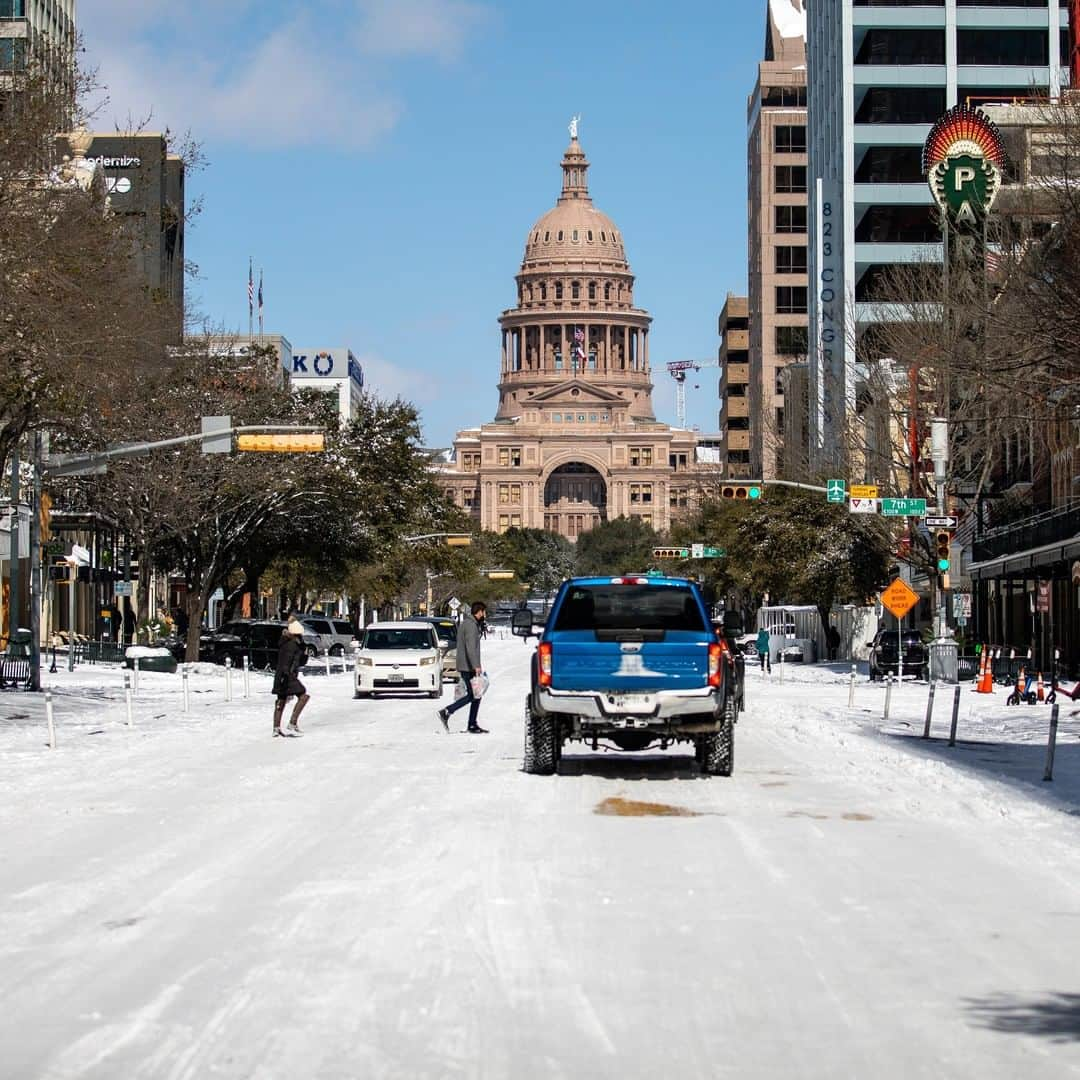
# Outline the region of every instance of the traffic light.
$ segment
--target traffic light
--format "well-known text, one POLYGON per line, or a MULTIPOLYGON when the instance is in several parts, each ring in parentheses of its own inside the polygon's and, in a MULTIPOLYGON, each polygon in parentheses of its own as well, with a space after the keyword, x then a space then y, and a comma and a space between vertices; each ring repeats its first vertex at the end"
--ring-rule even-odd
POLYGON ((446 537, 446 546, 455 547, 471 546, 472 538, 468 535, 451 535, 446 537))
POLYGON ((934 534, 936 563, 937 570, 942 574, 947 574, 950 568, 950 552, 952 540, 952 532, 948 530, 937 530, 934 534))
POLYGON ((283 434, 241 434, 237 436, 237 450, 251 452, 296 453, 322 452, 325 448, 325 438, 323 433, 313 433, 283 434))
POLYGON ((487 579, 494 581, 499 580, 512 580, 515 576, 515 572, 508 570, 491 570, 486 572, 487 579))
POLYGON ((762 495, 762 488, 759 482, 746 482, 741 484, 728 484, 721 486, 720 496, 725 499, 754 500, 760 499, 762 495))
POLYGON ((688 549, 679 547, 653 547, 653 557, 659 559, 684 559, 689 557, 689 553, 688 549))

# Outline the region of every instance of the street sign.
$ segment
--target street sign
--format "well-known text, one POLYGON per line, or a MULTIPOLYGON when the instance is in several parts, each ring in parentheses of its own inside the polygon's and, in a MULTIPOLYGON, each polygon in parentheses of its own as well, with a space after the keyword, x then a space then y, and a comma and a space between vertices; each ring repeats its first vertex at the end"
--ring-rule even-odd
POLYGON ((927 503, 925 498, 883 498, 882 503, 882 516, 922 516, 926 515, 927 503))
POLYGON ((902 579, 896 577, 880 595, 881 602, 896 618, 901 619, 918 603, 919 597, 902 579))
POLYGON ((958 518, 954 515, 927 515, 924 520, 924 524, 929 528, 956 529, 958 524, 958 518))
POLYGON ((875 514, 878 510, 878 500, 873 498, 862 498, 854 497, 849 500, 849 512, 859 514, 875 514))
POLYGON ((456 613, 461 606, 461 601, 456 597, 452 597, 448 602, 448 606, 452 612, 456 613))
POLYGON ((851 485, 850 490, 850 496, 854 499, 878 499, 878 487, 874 485, 861 484, 863 485, 851 485))
POLYGON ((721 548, 713 547, 707 545, 703 547, 702 557, 707 559, 724 557, 726 554, 726 550, 721 548))
POLYGON ((846 489, 846 482, 842 479, 829 479, 827 482, 827 501, 831 503, 841 503, 845 502, 847 498, 846 489))
POLYGON ((691 557, 695 559, 701 559, 704 555, 704 545, 699 543, 693 543, 691 549, 691 557))
POLYGON ((1041 613, 1047 613, 1050 611, 1051 599, 1051 586, 1049 581, 1040 581, 1038 584, 1038 599, 1037 610, 1041 613))
POLYGON ((133 581, 116 581, 114 584, 114 595, 118 597, 123 596, 133 596, 133 581))
POLYGON ((957 619, 966 619, 970 617, 972 609, 972 597, 970 593, 953 592, 952 596, 953 606, 953 616, 957 619))

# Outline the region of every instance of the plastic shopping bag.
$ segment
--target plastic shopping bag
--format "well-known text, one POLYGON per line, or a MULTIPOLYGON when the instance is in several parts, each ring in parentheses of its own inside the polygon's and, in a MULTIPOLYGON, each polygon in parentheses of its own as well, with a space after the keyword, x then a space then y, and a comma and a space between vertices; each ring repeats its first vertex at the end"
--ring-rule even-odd
POLYGON ((473 694, 475 698, 481 698, 490 685, 490 681, 486 673, 472 676, 470 681, 473 694))

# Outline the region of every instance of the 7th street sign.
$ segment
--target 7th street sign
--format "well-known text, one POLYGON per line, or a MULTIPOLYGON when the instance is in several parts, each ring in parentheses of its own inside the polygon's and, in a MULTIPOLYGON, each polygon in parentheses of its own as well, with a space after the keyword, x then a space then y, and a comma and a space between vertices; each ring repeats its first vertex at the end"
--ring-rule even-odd
POLYGON ((882 498, 882 516, 925 516, 927 507, 926 498, 882 498))

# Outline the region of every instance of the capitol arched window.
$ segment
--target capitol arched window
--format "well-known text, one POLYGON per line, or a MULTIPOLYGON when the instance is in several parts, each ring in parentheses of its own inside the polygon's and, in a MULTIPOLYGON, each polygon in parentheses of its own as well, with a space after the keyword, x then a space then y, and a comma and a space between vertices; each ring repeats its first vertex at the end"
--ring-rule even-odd
POLYGON ((539 287, 540 291, 540 298, 543 302, 547 300, 547 287, 546 283, 541 283, 539 287))
POLYGON ((606 243, 607 241, 606 232, 602 230, 600 234, 601 242, 606 243))
POLYGON ((562 242, 564 238, 564 234, 563 230, 558 230, 556 238, 558 242, 562 242))
POLYGON ((575 228, 572 232, 572 242, 579 242, 579 230, 575 228))
POLYGON ((588 300, 596 300, 596 282, 590 282, 588 286, 588 300))
POLYGON ((611 286, 610 282, 604 284, 604 300, 609 301, 611 297, 611 286))
POLYGON ((550 231, 545 231, 544 236, 544 242, 546 243, 550 241, 550 231))
POLYGON ((563 287, 562 283, 555 283, 555 300, 563 300, 563 287))
POLYGON ((587 237, 587 241, 591 243, 594 239, 594 235, 592 230, 588 230, 586 235, 587 237))
POLYGON ((571 284, 571 299, 576 300, 580 299, 580 283, 576 281, 571 284))

